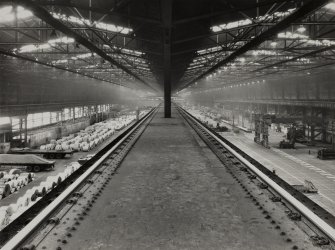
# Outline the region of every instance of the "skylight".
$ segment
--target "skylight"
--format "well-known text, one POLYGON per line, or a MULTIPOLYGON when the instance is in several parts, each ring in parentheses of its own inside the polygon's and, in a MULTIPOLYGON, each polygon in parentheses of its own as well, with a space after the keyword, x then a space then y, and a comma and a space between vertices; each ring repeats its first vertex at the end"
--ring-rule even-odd
MULTIPOLYGON (((7 6, 0 8, 0 23, 2 23, 11 22, 15 20, 15 8, 12 6, 7 6)), ((18 19, 25 19, 33 16, 33 14, 31 11, 27 10, 20 6, 17 6, 16 11, 16 15, 18 19)))
POLYGON ((66 21, 80 25, 86 25, 91 26, 96 28, 105 30, 118 33, 127 34, 131 33, 133 30, 130 28, 115 25, 102 22, 92 22, 88 19, 75 17, 76 16, 67 16, 63 14, 52 12, 53 17, 60 20, 66 21))

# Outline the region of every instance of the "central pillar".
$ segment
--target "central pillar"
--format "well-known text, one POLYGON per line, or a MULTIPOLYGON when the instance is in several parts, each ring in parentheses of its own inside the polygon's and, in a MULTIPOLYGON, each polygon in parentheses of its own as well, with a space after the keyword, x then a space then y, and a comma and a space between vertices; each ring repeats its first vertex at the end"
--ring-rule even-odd
POLYGON ((161 7, 164 35, 163 33, 164 44, 163 42, 164 50, 164 117, 167 118, 171 118, 171 40, 172 18, 172 1, 174 0, 161 0, 161 7))

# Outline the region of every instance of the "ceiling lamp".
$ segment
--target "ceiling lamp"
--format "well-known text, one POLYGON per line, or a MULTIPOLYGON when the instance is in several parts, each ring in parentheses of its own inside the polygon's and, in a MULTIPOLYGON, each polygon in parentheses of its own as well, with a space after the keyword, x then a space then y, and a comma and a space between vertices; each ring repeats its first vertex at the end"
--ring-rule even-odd
POLYGON ((53 46, 63 44, 69 44, 74 42, 74 39, 72 38, 66 37, 63 37, 59 38, 50 40, 46 43, 42 44, 31 44, 23 46, 19 49, 19 52, 23 53, 26 52, 31 52, 43 49, 51 49, 52 47, 53 46))
POLYGON ((282 32, 278 34, 278 38, 287 39, 306 39, 310 38, 308 36, 296 33, 288 32, 282 32))
POLYGON ((306 28, 303 26, 301 26, 296 30, 300 33, 302 33, 306 31, 306 28))
POLYGON ((18 6, 17 5, 16 10, 12 7, 14 6, 7 6, 0 8, 0 23, 9 22, 11 22, 15 20, 15 14, 18 19, 25 19, 30 17, 34 15, 33 14, 31 11, 27 10, 20 6, 18 6), (13 12, 16 11, 16 13, 13 12))
POLYGON ((50 39, 56 39, 57 37, 57 35, 55 29, 53 29, 50 34, 50 39))
POLYGON ((327 8, 327 9, 335 11, 335 3, 330 3, 326 5, 325 8, 327 8))
POLYGON ((235 21, 213 26, 210 29, 214 32, 220 32, 220 31, 232 29, 237 28, 244 27, 251 24, 259 22, 274 20, 285 17, 292 13, 296 9, 294 8, 292 9, 288 9, 287 11, 279 12, 275 12, 271 14, 268 14, 254 18, 243 19, 235 21))
POLYGON ((273 47, 276 47, 277 46, 277 42, 272 42, 269 44, 273 47))
POLYGON ((66 15, 54 12, 51 12, 51 15, 55 18, 61 20, 66 21, 80 25, 87 25, 96 27, 96 28, 105 30, 118 33, 124 34, 128 34, 132 32, 134 31, 130 28, 125 27, 112 24, 105 23, 101 22, 93 22, 92 24, 91 20, 83 18, 79 18, 74 16, 66 16, 66 15))

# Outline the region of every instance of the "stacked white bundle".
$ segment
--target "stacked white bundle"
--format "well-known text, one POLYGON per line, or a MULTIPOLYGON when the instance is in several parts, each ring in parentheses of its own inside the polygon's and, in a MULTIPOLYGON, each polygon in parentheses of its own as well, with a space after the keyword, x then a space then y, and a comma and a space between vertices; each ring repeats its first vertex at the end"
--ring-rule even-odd
POLYGON ((48 176, 46 180, 47 186, 46 185, 47 190, 50 190, 57 186, 57 178, 56 180, 55 176, 48 176))
MULTIPOLYGON (((75 171, 82 166, 77 162, 72 162, 68 165, 67 165, 64 171, 55 176, 51 176, 47 177, 46 181, 40 183, 39 186, 34 187, 26 191, 24 195, 18 199, 16 203, 9 206, 3 207, 0 208, 0 231, 11 222, 14 220, 30 207, 48 192, 58 185, 67 178, 75 171)), ((28 180, 27 176, 21 176, 27 178, 28 180)))
POLYGON ((13 208, 13 212, 9 219, 9 222, 12 222, 13 221, 22 214, 24 210, 22 209, 24 208, 21 204, 15 203, 17 204, 10 204, 16 206, 13 208))
POLYGON ((28 184, 31 180, 32 181, 35 175, 31 173, 21 173, 21 171, 17 169, 13 169, 8 172, 2 172, 0 175, 0 199, 1 199, 17 191, 21 188, 28 184))
POLYGON ((28 181, 28 183, 34 180, 35 178, 35 174, 33 173, 24 172, 20 174, 19 177, 26 177, 28 181))
POLYGON ((36 200, 38 196, 38 194, 36 188, 30 188, 32 189, 28 189, 24 195, 28 200, 29 202, 29 204, 35 201, 36 201, 36 200))
MULTIPOLYGON (((115 130, 119 130, 128 125, 137 117, 134 115, 123 115, 118 118, 114 118, 106 121, 97 123, 89 126, 75 135, 71 134, 56 141, 52 139, 49 144, 43 145, 40 146, 40 149, 47 150, 58 150, 56 151, 67 150, 80 151, 87 152, 101 143, 114 134, 115 130)), ((142 112, 147 113, 147 110, 142 112)))
POLYGON ((1 199, 7 196, 11 193, 11 186, 7 183, 2 180, 0 180, 0 199, 1 199))
POLYGON ((66 167, 70 167, 74 169, 74 171, 81 167, 81 165, 77 162, 72 162, 66 167))
POLYGON ((45 186, 44 185, 40 185, 36 188, 38 197, 43 197, 47 192, 47 190, 45 186))
POLYGON ((14 179, 7 182, 7 183, 10 187, 11 188, 10 192, 11 194, 18 190, 19 189, 17 181, 14 179))
POLYGON ((11 215, 12 215, 11 212, 11 208, 8 207, 10 206, 4 206, 0 207, 0 230, 1 230, 6 226, 9 224, 11 215))
POLYGON ((2 180, 5 180, 7 182, 13 180, 18 178, 16 177, 20 176, 18 174, 14 174, 6 173, 2 178, 2 180))
POLYGON ((25 177, 23 177, 19 178, 18 176, 17 180, 16 178, 17 184, 20 188, 24 186, 24 184, 25 186, 27 182, 27 178, 25 177))

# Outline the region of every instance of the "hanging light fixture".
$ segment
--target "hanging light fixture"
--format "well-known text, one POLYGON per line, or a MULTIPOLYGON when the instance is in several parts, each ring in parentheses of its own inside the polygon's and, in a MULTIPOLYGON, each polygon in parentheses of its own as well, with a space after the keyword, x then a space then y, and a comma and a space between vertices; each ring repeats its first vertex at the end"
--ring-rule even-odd
POLYGON ((299 33, 302 33, 306 31, 306 28, 305 27, 301 25, 297 30, 299 33))
POLYGON ((57 39, 57 34, 55 30, 56 29, 53 29, 50 34, 50 38, 49 36, 50 40, 55 39, 57 39))

